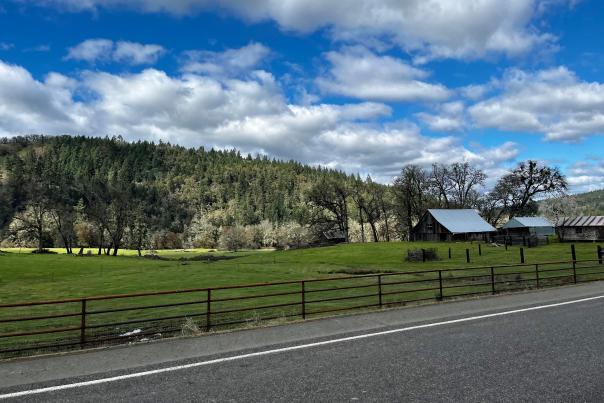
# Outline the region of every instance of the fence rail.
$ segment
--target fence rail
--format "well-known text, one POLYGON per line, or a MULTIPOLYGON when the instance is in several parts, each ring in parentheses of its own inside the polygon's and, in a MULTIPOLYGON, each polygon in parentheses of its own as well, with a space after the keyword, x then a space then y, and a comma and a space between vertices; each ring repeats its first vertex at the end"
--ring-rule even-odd
POLYGON ((514 291, 591 281, 604 280, 604 268, 600 254, 599 259, 418 271, 369 274, 301 280, 165 291, 17 303, 0 304, 0 358, 51 350, 89 347, 129 342, 180 334, 197 334, 216 329, 225 329, 263 322, 302 319, 347 311, 378 308, 421 302, 514 291))

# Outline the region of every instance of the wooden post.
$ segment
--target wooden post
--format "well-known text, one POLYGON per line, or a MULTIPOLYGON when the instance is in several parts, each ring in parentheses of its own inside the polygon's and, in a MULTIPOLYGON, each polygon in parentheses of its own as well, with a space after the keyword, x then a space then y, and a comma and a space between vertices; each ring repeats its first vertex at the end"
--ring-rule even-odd
POLYGON ((470 250, 466 248, 466 259, 467 263, 470 263, 470 250))
POLYGON ((597 251, 598 259, 599 264, 603 264, 604 253, 602 248, 599 244, 597 247, 597 251))
POLYGON ((442 275, 442 271, 440 270, 438 271, 439 275, 439 300, 441 300, 442 301, 444 296, 443 295, 443 288, 442 275))
POLYGON ((520 261, 523 265, 525 262, 524 248, 522 246, 520 249, 520 261))
POLYGON ((450 246, 448 249, 448 258, 450 259, 452 258, 452 254, 450 246))
POLYGON ((576 253, 575 244, 571 244, 571 252, 572 260, 574 261, 578 260, 576 258, 576 253))
POLYGON ((378 291, 379 301, 379 305, 381 308, 383 304, 382 297, 382 274, 378 275, 378 291))
POLYGON ((80 337, 80 348, 84 348, 84 347, 86 343, 86 305, 87 301, 84 297, 84 299, 81 299, 81 310, 80 337))
POLYGON ((206 304, 206 332, 209 332, 211 327, 211 289, 207 289, 206 304))
POLYGON ((494 267, 492 267, 490 268, 491 274, 491 282, 492 294, 494 295, 496 293, 495 286, 495 280, 494 267))
POLYGON ((422 248, 421 250, 422 254, 422 262, 426 262, 426 256, 425 249, 422 248))
POLYGON ((301 281, 301 302, 302 318, 304 319, 306 318, 305 299, 305 281, 301 281))
POLYGON ((482 256, 481 244, 478 244, 478 248, 479 256, 482 256))
POLYGON ((536 287, 538 288, 540 287, 539 270, 539 265, 537 264, 535 264, 535 269, 536 283, 536 287))

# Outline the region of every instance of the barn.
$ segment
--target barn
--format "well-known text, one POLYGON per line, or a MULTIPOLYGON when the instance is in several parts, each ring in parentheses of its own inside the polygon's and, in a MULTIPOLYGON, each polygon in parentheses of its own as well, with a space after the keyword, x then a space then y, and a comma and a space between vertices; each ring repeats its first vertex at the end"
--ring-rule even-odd
POLYGON ((562 241, 604 241, 604 216, 579 216, 577 217, 567 217, 559 219, 556 225, 556 232, 561 242, 562 241))
POLYGON ((555 226, 544 217, 514 217, 507 222, 502 228, 503 232, 507 235, 528 236, 544 236, 555 235, 555 226))
POLYGON ((497 230, 480 216, 476 210, 470 209, 429 209, 411 231, 410 236, 410 240, 415 241, 466 241, 479 240, 488 241, 497 230))

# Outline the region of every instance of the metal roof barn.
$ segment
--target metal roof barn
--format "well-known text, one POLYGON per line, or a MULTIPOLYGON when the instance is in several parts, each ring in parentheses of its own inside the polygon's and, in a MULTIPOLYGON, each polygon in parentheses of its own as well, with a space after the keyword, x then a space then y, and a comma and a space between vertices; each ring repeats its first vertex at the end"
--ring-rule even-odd
POLYGON ((420 241, 461 241, 478 240, 487 241, 496 229, 489 224, 480 216, 476 210, 470 209, 429 209, 411 231, 410 236, 410 240, 420 241))
POLYGON ((464 233, 491 232, 495 232, 496 230, 478 214, 476 210, 470 209, 429 209, 428 212, 442 225, 453 234, 464 233))
POLYGON ((504 229, 507 228, 534 227, 553 227, 554 225, 544 217, 514 217, 507 222, 503 227, 504 229))

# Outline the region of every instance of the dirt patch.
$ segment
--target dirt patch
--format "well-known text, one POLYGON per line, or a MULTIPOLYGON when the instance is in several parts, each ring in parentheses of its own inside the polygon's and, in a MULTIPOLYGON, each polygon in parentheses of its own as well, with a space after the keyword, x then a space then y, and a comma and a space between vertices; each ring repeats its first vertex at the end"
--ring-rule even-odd
POLYGON ((390 270, 365 269, 363 269, 344 268, 346 269, 340 269, 328 271, 327 274, 337 274, 358 275, 382 274, 387 273, 393 273, 396 271, 390 270))

